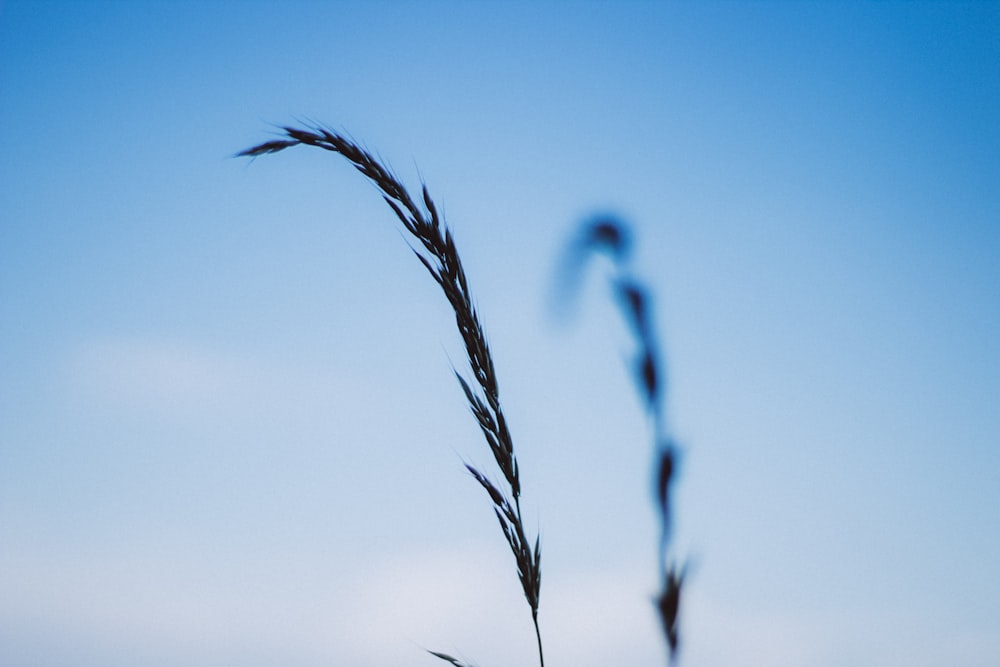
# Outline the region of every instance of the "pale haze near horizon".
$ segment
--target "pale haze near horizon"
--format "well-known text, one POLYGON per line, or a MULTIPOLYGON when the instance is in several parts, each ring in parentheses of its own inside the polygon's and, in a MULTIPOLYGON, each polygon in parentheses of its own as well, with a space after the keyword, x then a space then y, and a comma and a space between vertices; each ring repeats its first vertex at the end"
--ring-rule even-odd
POLYGON ((651 289, 668 372, 667 413, 685 455, 677 488, 677 550, 691 562, 682 619, 682 665, 1000 665, 1000 128, 1000 10, 996 3, 496 3, 0 3, 0 558, 0 664, 22 666, 442 664, 423 649, 441 650, 481 666, 535 663, 529 613, 486 497, 462 467, 491 461, 450 369, 465 364, 449 310, 373 189, 339 157, 303 147, 248 163, 230 156, 275 134, 275 124, 323 122, 377 151, 410 186, 426 182, 454 230, 489 335, 522 469, 526 522, 543 534, 541 623, 549 665, 664 664, 654 613, 656 524, 649 491, 649 432, 625 368, 633 350, 595 266, 569 316, 554 316, 551 298, 561 252, 581 222, 603 212, 630 222, 637 242, 633 268, 651 289))

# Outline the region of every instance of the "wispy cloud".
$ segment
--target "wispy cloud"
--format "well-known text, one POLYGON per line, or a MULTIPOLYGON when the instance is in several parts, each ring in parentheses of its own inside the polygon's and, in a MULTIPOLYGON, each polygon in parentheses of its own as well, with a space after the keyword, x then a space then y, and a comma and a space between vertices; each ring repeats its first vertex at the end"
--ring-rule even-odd
POLYGON ((81 345, 71 362, 69 371, 72 386, 94 401, 108 406, 144 410, 175 416, 187 416, 235 404, 247 399, 255 386, 260 386, 261 370, 248 359, 236 357, 229 352, 213 349, 193 342, 166 338, 122 337, 94 340, 81 345))

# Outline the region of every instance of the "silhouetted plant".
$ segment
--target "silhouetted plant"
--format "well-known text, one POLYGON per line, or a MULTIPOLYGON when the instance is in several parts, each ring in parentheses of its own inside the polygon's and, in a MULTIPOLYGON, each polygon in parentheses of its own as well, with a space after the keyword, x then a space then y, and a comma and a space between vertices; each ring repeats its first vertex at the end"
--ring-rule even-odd
POLYGON ((581 232, 570 248, 569 263, 563 267, 565 274, 560 278, 574 289, 590 256, 596 253, 607 254, 614 270, 610 278, 612 295, 635 341, 637 349, 634 361, 633 377, 645 409, 651 418, 655 460, 655 498, 660 519, 660 534, 657 563, 660 569, 661 589, 655 600, 672 662, 677 660, 679 645, 679 607, 685 567, 679 566, 670 554, 671 522, 670 489, 676 474, 677 446, 669 435, 662 402, 665 391, 665 377, 661 369, 651 310, 651 299, 646 288, 633 277, 629 269, 631 242, 628 228, 614 217, 604 216, 583 225, 581 232))
MULTIPOLYGON (((421 192, 422 209, 394 175, 366 150, 341 135, 321 127, 301 128, 283 127, 284 138, 266 142, 240 152, 238 156, 254 157, 278 152, 297 145, 315 146, 341 155, 374 184, 416 244, 410 248, 441 288, 454 312, 457 326, 465 347, 472 379, 468 381, 459 371, 455 373, 506 485, 503 491, 483 472, 471 465, 466 465, 467 470, 488 494, 505 539, 514 556, 519 580, 531 612, 536 637, 540 667, 545 667, 538 617, 540 590, 540 538, 537 534, 533 543, 527 537, 520 508, 521 482, 512 439, 501 405, 495 368, 482 325, 475 309, 463 267, 450 230, 442 219, 426 187, 421 192)), ((432 655, 459 667, 465 667, 449 655, 431 651, 432 655)))

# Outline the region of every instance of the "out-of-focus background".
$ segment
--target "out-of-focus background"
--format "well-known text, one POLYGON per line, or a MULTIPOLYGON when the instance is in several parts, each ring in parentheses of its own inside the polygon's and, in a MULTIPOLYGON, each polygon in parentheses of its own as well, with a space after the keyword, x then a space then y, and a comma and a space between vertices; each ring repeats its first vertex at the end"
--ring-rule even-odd
POLYGON ((465 364, 449 310, 374 190, 339 157, 303 147, 251 162, 231 155, 276 135, 275 124, 323 122, 377 151, 413 188, 425 181, 453 227, 494 352, 523 475, 525 520, 543 534, 541 624, 551 665, 664 664, 665 653, 650 599, 657 588, 648 427, 625 367, 633 352, 596 263, 573 307, 553 308, 556 266, 581 221, 610 212, 634 225, 634 269, 652 288, 669 374, 667 414, 685 453, 677 491, 678 551, 692 563, 682 621, 682 665, 993 667, 1000 663, 1000 18, 998 3, 769 3, 35 2, 4 0, 0 13, 0 663, 9 667, 440 665, 426 647, 481 665, 531 665, 535 659, 530 617, 488 500, 461 464, 492 465, 451 371, 465 364))

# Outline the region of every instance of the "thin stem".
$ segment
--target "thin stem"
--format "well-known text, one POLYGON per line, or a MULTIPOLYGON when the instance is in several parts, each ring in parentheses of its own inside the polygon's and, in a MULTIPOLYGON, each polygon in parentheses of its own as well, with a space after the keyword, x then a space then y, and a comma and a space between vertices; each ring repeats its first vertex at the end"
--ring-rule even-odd
POLYGON ((533 619, 537 642, 538 650, 539 655, 540 667, 544 667, 544 657, 543 653, 542 640, 537 616, 537 612, 533 612, 533 619))

